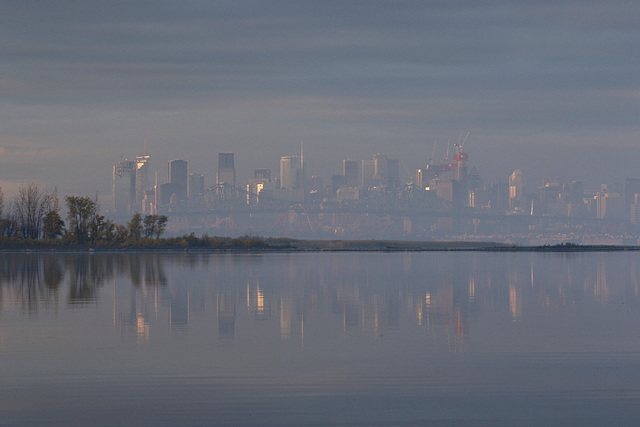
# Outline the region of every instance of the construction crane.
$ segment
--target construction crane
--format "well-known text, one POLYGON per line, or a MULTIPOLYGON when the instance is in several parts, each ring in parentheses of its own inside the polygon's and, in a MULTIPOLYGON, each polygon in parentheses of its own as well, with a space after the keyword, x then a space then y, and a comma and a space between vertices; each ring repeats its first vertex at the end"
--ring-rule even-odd
POLYGON ((434 142, 434 144, 430 158, 429 165, 433 165, 434 158, 437 144, 437 139, 435 139, 434 142))

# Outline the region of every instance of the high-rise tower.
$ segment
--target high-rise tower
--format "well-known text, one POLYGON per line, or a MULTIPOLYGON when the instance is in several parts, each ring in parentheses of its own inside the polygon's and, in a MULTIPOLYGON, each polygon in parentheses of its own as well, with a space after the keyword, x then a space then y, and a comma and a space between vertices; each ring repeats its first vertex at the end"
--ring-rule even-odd
POLYGON ((218 153, 218 160, 217 184, 225 183, 234 186, 236 185, 236 172, 234 164, 234 153, 231 152, 227 153, 218 153))
POLYGON ((145 196, 145 193, 150 187, 148 180, 148 172, 150 159, 150 155, 138 155, 136 158, 136 202, 139 204, 145 196))
POLYGON ((113 166, 112 185, 112 209, 113 213, 123 216, 128 215, 138 210, 136 200, 136 162, 121 159, 118 163, 113 166))
POLYGON ((358 187, 359 177, 358 170, 359 172, 358 161, 354 160, 345 159, 343 162, 343 174, 346 179, 346 187, 358 187))
POLYGON ((281 188, 296 189, 304 189, 304 172, 302 160, 302 155, 295 155, 293 156, 282 156, 280 159, 280 184, 281 188))
POLYGON ((169 183, 173 185, 174 191, 176 196, 180 199, 184 199, 187 195, 188 181, 188 165, 187 161, 181 160, 173 160, 168 163, 168 169, 169 183))

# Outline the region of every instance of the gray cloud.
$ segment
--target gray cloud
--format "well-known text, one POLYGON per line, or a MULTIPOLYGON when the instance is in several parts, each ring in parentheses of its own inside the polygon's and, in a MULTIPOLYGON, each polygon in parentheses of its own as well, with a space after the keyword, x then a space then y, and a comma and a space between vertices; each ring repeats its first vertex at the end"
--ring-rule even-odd
POLYGON ((336 173, 341 157, 369 157, 379 150, 404 159, 411 170, 425 162, 434 138, 456 138, 462 128, 472 131, 469 149, 472 161, 487 178, 500 179, 517 167, 539 180, 542 172, 566 178, 576 175, 588 180, 619 180, 636 173, 635 166, 600 168, 599 153, 605 150, 625 158, 638 154, 639 72, 640 13, 634 2, 569 1, 457 2, 387 1, 229 1, 143 2, 26 1, 5 3, 0 21, 0 94, 3 100, 0 138, 15 138, 70 155, 43 159, 54 180, 70 190, 108 192, 110 166, 122 148, 132 156, 145 138, 160 172, 169 158, 185 157, 193 168, 212 176, 217 151, 236 150, 239 167, 277 166, 277 156, 296 151, 300 140, 308 141, 309 163, 320 173, 336 173), (80 185, 67 171, 78 163, 93 174, 80 185), (551 146, 554 155, 573 159, 551 171, 545 158, 551 146))

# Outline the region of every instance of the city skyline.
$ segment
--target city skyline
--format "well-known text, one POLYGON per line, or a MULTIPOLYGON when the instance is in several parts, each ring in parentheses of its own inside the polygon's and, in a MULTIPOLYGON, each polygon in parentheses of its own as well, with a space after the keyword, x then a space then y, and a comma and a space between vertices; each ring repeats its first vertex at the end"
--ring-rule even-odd
POLYGON ((64 194, 109 195, 110 167, 121 151, 133 154, 153 152, 156 167, 178 157, 191 160, 193 170, 210 177, 215 175, 217 153, 235 152, 238 182, 246 182, 255 168, 275 168, 280 156, 295 153, 304 140, 307 175, 341 173, 343 158, 365 159, 376 153, 392 153, 412 171, 427 162, 435 140, 440 150, 463 130, 471 132, 467 145, 479 171, 487 180, 500 181, 518 168, 535 183, 549 177, 583 180, 586 187, 640 176, 635 159, 639 158, 640 61, 634 53, 640 39, 638 8, 633 2, 620 1, 481 3, 468 1, 439 4, 420 2, 283 2, 234 1, 137 4, 82 4, 64 1, 53 3, 7 3, 4 8, 0 28, 3 39, 3 113, 0 123, 0 183, 7 192, 18 182, 54 183, 64 194))

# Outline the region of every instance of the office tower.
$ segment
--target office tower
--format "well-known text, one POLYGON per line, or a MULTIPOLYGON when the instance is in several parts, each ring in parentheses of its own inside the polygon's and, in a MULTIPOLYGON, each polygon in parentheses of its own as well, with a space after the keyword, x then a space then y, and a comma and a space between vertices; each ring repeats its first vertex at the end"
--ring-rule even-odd
POLYGON ((491 212, 499 215, 503 214, 508 210, 509 206, 509 194, 510 188, 509 184, 505 182, 499 183, 491 183, 488 188, 489 192, 489 204, 491 212))
POLYGON ((178 200, 184 200, 187 194, 188 182, 188 165, 187 161, 181 160, 173 160, 168 163, 168 169, 169 183, 172 184, 173 191, 178 200))
POLYGON ((265 179, 269 181, 271 181, 271 170, 269 169, 255 169, 254 172, 254 179, 265 179))
POLYGON ((358 161, 354 160, 345 159, 343 162, 343 174, 346 178, 346 187, 357 187, 359 179, 358 178, 358 161))
POLYGON ((417 187, 422 189, 426 189, 428 182, 423 178, 425 178, 424 169, 420 168, 416 169, 414 177, 414 183, 417 187))
POLYGON ((582 181, 575 181, 564 185, 563 191, 565 202, 576 205, 580 205, 584 204, 584 187, 582 181))
POLYGON ((282 156, 280 159, 280 184, 281 188, 294 189, 304 189, 304 172, 302 160, 302 156, 295 155, 293 156, 282 156))
POLYGON ((150 159, 150 155, 138 155, 136 158, 136 199, 137 205, 141 205, 142 200, 145 198, 146 192, 150 187, 148 180, 148 174, 150 159))
POLYGON ((640 194, 636 193, 634 197, 634 199, 630 206, 629 212, 630 216, 629 219, 632 224, 639 224, 640 222, 640 194))
POLYGON ((386 155, 378 153, 373 157, 375 170, 374 172, 375 178, 381 180, 386 180, 389 175, 389 171, 388 158, 386 155))
POLYGON ((121 159, 118 163, 113 166, 112 185, 112 210, 115 214, 125 216, 137 211, 136 194, 136 162, 121 159))
POLYGON ((235 187, 236 181, 236 173, 234 165, 234 153, 230 152, 231 153, 218 153, 218 160, 217 184, 225 183, 235 187))
POLYGON ((400 166, 399 159, 388 159, 388 174, 387 183, 389 186, 394 188, 399 186, 400 182, 400 166))
POLYGON ((348 186, 347 185, 347 178, 343 175, 333 175, 332 177, 331 186, 332 194, 335 195, 340 188, 348 186))
POLYGON ((362 167, 361 170, 362 181, 361 179, 361 186, 364 188, 369 188, 373 186, 375 173, 375 161, 373 160, 366 159, 361 162, 362 167))
POLYGON ((612 193, 598 192, 596 196, 597 219, 608 219, 621 220, 626 218, 625 209, 625 199, 617 193, 612 193))
POLYGON ((308 189, 310 192, 314 192, 317 194, 321 194, 325 193, 324 182, 322 177, 314 175, 308 181, 307 185, 308 189))
POLYGON ((516 169, 509 177, 509 209, 522 208, 526 206, 524 206, 525 198, 525 180, 522 173, 520 169, 516 169))
POLYGON ((475 167, 472 167, 470 172, 468 173, 467 180, 467 185, 469 190, 473 190, 478 189, 482 187, 482 180, 480 175, 478 171, 475 167))
POLYGON ((204 175, 196 173, 190 173, 189 175, 188 192, 188 196, 191 197, 204 193, 204 175))
POLYGON ((374 171, 375 179, 379 181, 380 184, 389 186, 390 187, 397 187, 399 183, 399 159, 390 159, 385 155, 379 153, 374 156, 374 171))
POLYGON ((640 194, 640 179, 628 178, 625 183, 625 189, 624 187, 625 195, 625 201, 628 206, 634 203, 635 197, 636 194, 640 194))

